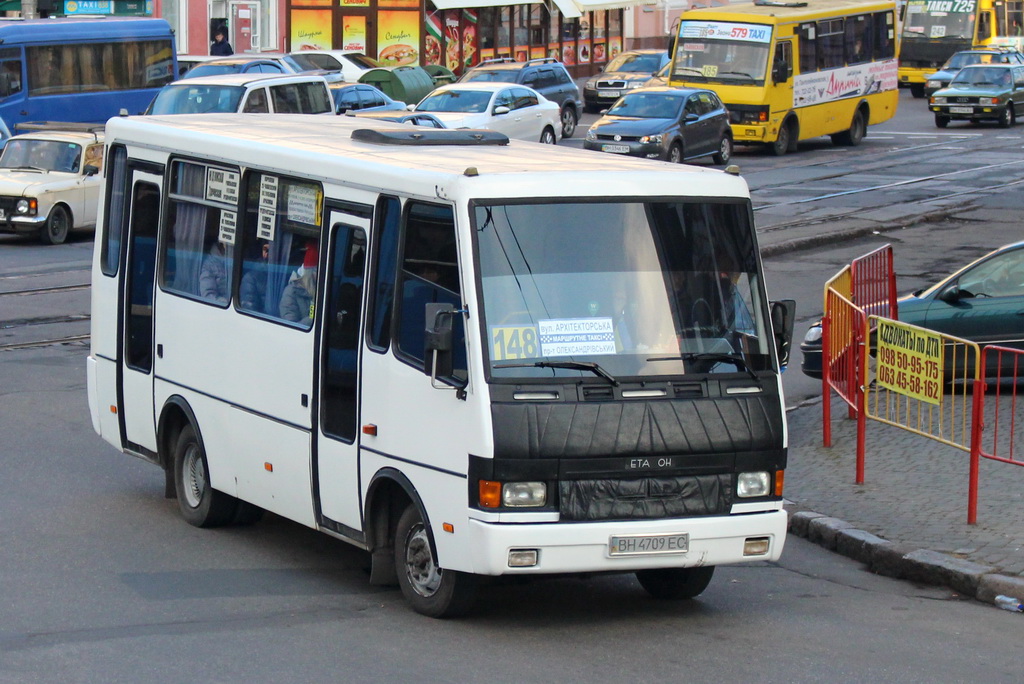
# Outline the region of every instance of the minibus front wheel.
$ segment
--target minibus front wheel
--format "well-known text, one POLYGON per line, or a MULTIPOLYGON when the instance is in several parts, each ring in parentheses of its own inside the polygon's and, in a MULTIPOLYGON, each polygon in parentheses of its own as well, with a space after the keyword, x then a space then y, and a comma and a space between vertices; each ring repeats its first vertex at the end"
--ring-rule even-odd
POLYGON ((405 598, 416 612, 431 617, 441 618, 462 615, 472 608, 476 591, 476 578, 469 574, 440 568, 436 560, 429 528, 424 522, 416 504, 410 503, 397 522, 395 537, 395 565, 400 587, 405 598))
POLYGON ((788 119, 780 126, 777 139, 768 146, 774 156, 782 156, 789 152, 795 152, 797 148, 798 133, 797 124, 794 118, 788 119))
POLYGON ((703 592, 709 584, 714 574, 715 566, 700 566, 702 567, 641 570, 635 573, 640 584, 652 597, 664 600, 677 600, 694 598, 703 592))

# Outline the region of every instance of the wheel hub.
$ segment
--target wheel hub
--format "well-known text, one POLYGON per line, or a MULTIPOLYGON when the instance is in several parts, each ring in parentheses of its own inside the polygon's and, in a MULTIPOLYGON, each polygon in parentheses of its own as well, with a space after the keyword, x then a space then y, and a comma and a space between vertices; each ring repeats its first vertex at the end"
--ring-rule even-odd
POLYGON ((191 508, 198 508, 207 487, 207 478, 204 464, 198 446, 192 444, 185 453, 183 468, 186 501, 191 508))
POLYGON ((406 548, 406 556, 405 563, 407 576, 413 589, 422 596, 430 598, 438 589, 441 582, 441 569, 437 567, 433 559, 427 535, 423 525, 419 524, 410 531, 406 548))

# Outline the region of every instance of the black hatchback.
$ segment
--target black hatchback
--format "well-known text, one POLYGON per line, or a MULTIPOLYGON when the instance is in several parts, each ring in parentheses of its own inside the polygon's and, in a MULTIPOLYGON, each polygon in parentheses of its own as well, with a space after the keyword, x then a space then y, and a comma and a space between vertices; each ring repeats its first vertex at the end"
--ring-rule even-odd
POLYGON ((663 160, 675 163, 710 155, 716 164, 727 164, 732 155, 733 143, 728 111, 714 92, 702 89, 655 87, 635 90, 618 99, 606 113, 587 132, 584 147, 591 150, 663 160))

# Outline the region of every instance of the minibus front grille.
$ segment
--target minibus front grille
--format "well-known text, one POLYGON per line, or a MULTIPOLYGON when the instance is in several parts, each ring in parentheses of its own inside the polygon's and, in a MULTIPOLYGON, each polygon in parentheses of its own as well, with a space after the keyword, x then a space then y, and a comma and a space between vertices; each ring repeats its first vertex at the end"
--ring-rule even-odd
POLYGON ((724 515, 732 509, 732 474, 712 474, 705 475, 627 479, 577 480, 559 482, 560 519, 565 521, 632 520, 724 515))

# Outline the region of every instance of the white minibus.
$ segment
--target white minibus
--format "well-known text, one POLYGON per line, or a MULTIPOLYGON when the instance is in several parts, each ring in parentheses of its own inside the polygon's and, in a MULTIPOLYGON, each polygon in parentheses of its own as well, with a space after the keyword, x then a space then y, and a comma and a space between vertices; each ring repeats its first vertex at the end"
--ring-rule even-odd
POLYGON ((718 564, 777 560, 788 528, 781 494, 788 445, 780 373, 792 337, 792 304, 767 301, 747 185, 737 174, 514 141, 489 131, 423 129, 342 117, 311 120, 299 115, 214 114, 114 118, 107 124, 106 186, 94 259, 88 389, 94 428, 111 445, 164 468, 166 489, 190 524, 205 527, 253 521, 264 509, 367 550, 374 584, 398 584, 416 612, 439 617, 466 612, 483 577, 629 572, 656 598, 689 598, 704 590, 718 564))

